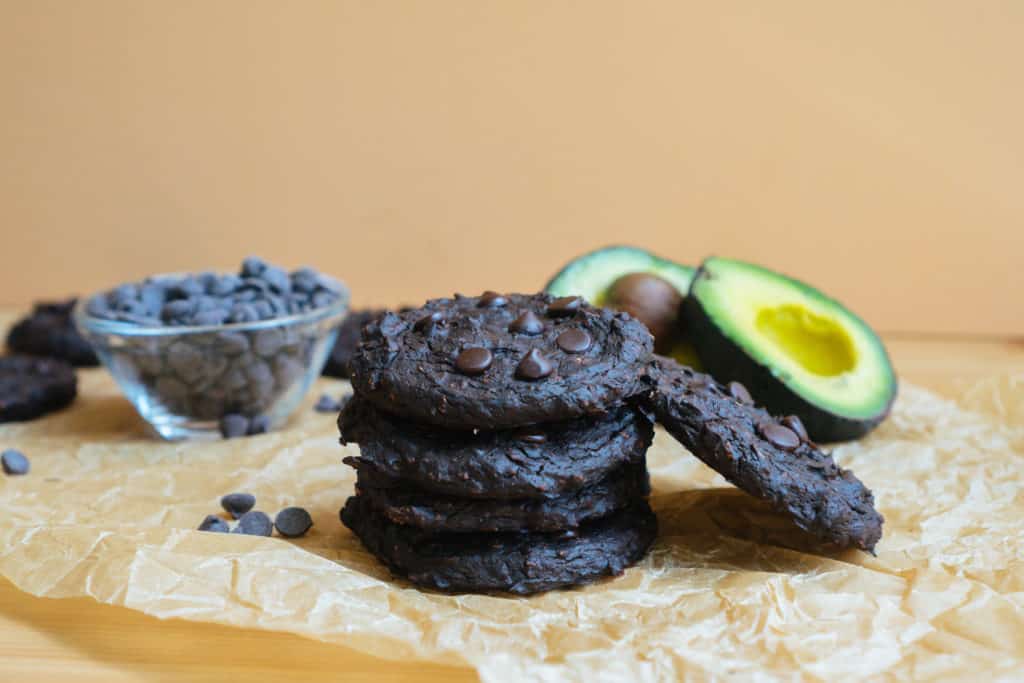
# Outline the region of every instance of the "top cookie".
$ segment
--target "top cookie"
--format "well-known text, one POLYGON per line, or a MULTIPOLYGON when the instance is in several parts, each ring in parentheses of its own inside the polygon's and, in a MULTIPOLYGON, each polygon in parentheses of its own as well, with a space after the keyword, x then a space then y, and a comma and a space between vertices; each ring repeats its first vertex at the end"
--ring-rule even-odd
POLYGON ((874 508, 873 495, 853 473, 837 466, 831 457, 809 440, 799 418, 792 416, 779 419, 753 405, 749 394, 743 386, 735 382, 725 386, 670 359, 655 357, 650 366, 649 377, 653 389, 649 395, 650 408, 664 427, 696 456, 747 493, 768 501, 778 510, 791 516, 799 527, 840 548, 855 547, 872 552, 881 535, 883 518, 874 508))
POLYGON ((654 341, 645 327, 629 315, 592 307, 578 297, 555 298, 548 295, 500 295, 489 291, 481 296, 431 300, 423 307, 398 314, 388 313, 365 326, 361 343, 350 364, 353 388, 381 409, 408 418, 449 428, 494 429, 561 420, 600 413, 645 389, 642 378, 654 341))

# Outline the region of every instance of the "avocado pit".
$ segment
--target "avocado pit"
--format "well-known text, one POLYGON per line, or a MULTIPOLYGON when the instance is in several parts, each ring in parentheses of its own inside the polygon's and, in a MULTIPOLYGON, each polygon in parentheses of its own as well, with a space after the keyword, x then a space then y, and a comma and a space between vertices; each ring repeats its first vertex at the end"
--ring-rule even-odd
POLYGON ((628 313, 641 322, 650 330, 656 341, 656 345, 659 349, 673 341, 678 331, 678 320, 682 298, 676 288, 666 280, 656 275, 636 272, 627 274, 615 280, 608 292, 607 299, 608 306, 628 313))

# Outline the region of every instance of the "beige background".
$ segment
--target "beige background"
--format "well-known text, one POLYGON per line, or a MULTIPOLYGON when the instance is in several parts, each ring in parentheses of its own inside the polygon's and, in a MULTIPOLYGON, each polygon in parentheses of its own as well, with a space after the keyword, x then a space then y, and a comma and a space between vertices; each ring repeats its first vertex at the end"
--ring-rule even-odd
POLYGON ((816 283, 886 330, 1024 335, 1024 188, 1023 2, 714 3, 500 2, 197 2, 0 0, 0 303, 21 304, 33 297, 91 290, 150 272, 232 266, 247 253, 260 253, 290 266, 309 263, 347 278, 360 303, 396 304, 459 290, 536 289, 574 253, 610 242, 637 243, 690 263, 711 252, 757 260, 816 283))

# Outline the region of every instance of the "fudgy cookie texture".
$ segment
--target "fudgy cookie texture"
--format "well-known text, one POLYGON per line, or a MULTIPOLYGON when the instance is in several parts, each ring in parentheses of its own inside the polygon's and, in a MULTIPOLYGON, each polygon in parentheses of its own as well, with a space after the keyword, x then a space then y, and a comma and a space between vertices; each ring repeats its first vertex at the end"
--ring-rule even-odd
POLYGON ((345 458, 345 462, 368 476, 402 480, 424 491, 473 498, 533 498, 554 496, 598 481, 623 465, 641 462, 653 438, 652 422, 639 410, 628 405, 614 407, 600 418, 588 417, 562 422, 501 431, 485 431, 477 433, 426 426, 398 418, 378 409, 356 393, 340 413, 338 423, 343 443, 359 443, 361 456, 345 458))
POLYGON ((341 512, 341 519, 360 539, 368 550, 384 562, 395 574, 407 577, 413 584, 449 592, 505 592, 522 595, 585 584, 620 573, 629 565, 641 559, 655 538, 657 525, 656 518, 646 503, 641 502, 628 509, 570 532, 477 534, 433 533, 407 526, 396 525, 375 511, 365 496, 350 497, 341 512))
POLYGON ((798 417, 777 418, 753 405, 748 392, 740 384, 721 385, 709 376, 696 372, 669 359, 658 357, 651 362, 648 372, 650 406, 658 421, 691 452, 742 490, 768 501, 778 510, 791 516, 799 527, 840 548, 855 547, 872 552, 882 533, 883 517, 875 510, 873 495, 853 473, 837 466, 831 457, 810 441, 798 417))
POLYGON ((322 374, 326 376, 346 379, 350 376, 349 364, 358 346, 364 325, 384 314, 385 310, 379 309, 377 310, 354 310, 349 313, 339 327, 336 341, 325 365, 322 374))
POLYGON ((64 407, 73 401, 77 393, 77 381, 74 368, 66 362, 57 359, 26 356, 0 357, 0 422, 31 420, 64 407))
POLYGON ((649 480, 645 464, 627 466, 611 473, 598 482, 552 498, 486 499, 471 499, 433 494, 411 487, 396 480, 384 479, 361 470, 357 479, 357 490, 361 496, 365 496, 376 511, 393 523, 437 531, 480 532, 551 531, 573 529, 588 521, 599 519, 626 508, 650 494, 649 480))
POLYGON ((548 295, 497 294, 489 291, 482 296, 432 300, 421 308, 398 314, 388 313, 367 325, 350 366, 354 390, 384 410, 415 420, 455 429, 497 429, 598 415, 643 390, 642 374, 653 347, 653 339, 645 327, 627 314, 592 307, 577 297, 555 299, 548 295))
POLYGON ((71 299, 66 301, 54 302, 42 302, 35 304, 31 313, 14 324, 7 336, 7 347, 12 351, 19 354, 57 358, 68 362, 77 367, 90 367, 98 365, 98 359, 92 347, 78 332, 73 323, 72 312, 78 299, 71 299))

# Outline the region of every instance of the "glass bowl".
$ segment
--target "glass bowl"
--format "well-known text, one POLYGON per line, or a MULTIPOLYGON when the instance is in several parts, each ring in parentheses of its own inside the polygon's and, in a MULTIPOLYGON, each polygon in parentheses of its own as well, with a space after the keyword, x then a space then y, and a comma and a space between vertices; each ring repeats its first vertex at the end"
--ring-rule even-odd
POLYGON ((329 306, 294 315, 253 322, 200 326, 148 326, 95 317, 88 312, 89 297, 77 303, 73 320, 134 407, 160 437, 170 440, 219 437, 219 419, 226 414, 241 414, 250 418, 261 417, 269 430, 281 426, 294 411, 320 373, 335 342, 338 328, 349 308, 348 290, 338 282, 339 298, 329 306))

